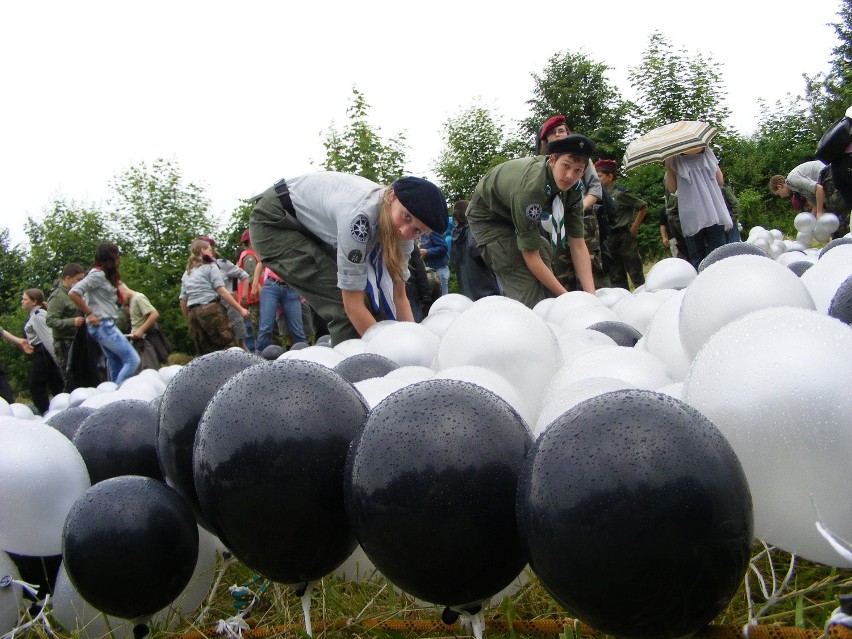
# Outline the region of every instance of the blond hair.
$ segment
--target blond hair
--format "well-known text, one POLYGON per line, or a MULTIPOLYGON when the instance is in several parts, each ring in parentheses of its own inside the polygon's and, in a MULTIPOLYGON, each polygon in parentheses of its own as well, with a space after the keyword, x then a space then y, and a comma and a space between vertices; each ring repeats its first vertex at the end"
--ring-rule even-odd
POLYGON ((200 266, 205 263, 202 256, 202 251, 212 246, 206 240, 196 239, 192 241, 190 248, 190 256, 186 268, 186 272, 190 272, 194 268, 200 266))
POLYGON ((378 237, 377 241, 382 247, 382 256, 386 267, 394 280, 402 280, 402 274, 408 258, 403 254, 397 230, 392 220, 391 211, 391 199, 392 187, 387 187, 384 193, 378 219, 378 237))

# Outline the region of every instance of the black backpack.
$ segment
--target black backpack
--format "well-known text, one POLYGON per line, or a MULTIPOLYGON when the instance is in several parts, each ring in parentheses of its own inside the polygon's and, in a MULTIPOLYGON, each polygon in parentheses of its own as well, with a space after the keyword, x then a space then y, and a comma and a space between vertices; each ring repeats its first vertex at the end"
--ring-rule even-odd
POLYGON ((852 119, 845 116, 833 123, 823 135, 818 145, 815 155, 816 158, 826 164, 830 164, 844 155, 852 140, 852 119))

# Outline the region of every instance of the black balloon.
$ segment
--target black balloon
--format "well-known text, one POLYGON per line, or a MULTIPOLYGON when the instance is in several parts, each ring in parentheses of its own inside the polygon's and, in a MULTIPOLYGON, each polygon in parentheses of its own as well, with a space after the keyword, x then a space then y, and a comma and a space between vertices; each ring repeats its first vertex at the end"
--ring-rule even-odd
POLYGON ((772 259, 768 253, 759 247, 748 242, 733 242, 723 245, 713 250, 702 260, 697 269, 699 273, 712 264, 726 258, 741 255, 754 255, 766 257, 772 259))
POLYGON ((158 422, 158 411, 147 401, 127 399, 111 402, 96 410, 82 422, 72 440, 86 464, 92 485, 109 478, 124 475, 142 475, 163 481, 163 475, 158 461, 156 445, 158 422))
POLYGON ((533 440, 521 417, 498 396, 480 386, 455 380, 435 379, 413 384, 393 393, 375 406, 351 450, 347 462, 346 485, 347 508, 363 550, 379 571, 400 588, 425 601, 456 608, 474 608, 507 586, 527 564, 516 530, 515 501, 518 477, 533 440))
POLYGON ((191 509, 179 494, 158 480, 139 476, 122 476, 103 481, 88 489, 72 506, 65 523, 63 533, 63 555, 65 568, 72 583, 83 598, 100 611, 113 616, 131 619, 149 616, 171 603, 189 583, 198 558, 198 530, 191 509))
POLYGON ((799 260, 791 263, 786 266, 795 273, 799 277, 801 277, 803 273, 813 266, 812 262, 804 260, 799 260))
POLYGON ((285 352, 284 348, 277 344, 270 344, 262 350, 261 357, 265 360, 275 360, 279 357, 285 352))
MULTIPOLYGON (((157 451, 160 465, 168 483, 181 493, 189 502, 198 517, 199 511, 192 471, 192 452, 199 421, 209 401, 222 385, 236 373, 263 360, 241 350, 229 349, 204 355, 195 359, 178 371, 167 385, 160 404, 157 437, 157 451)), ((199 523, 207 527, 206 522, 199 516, 199 523)))
POLYGON ((348 381, 353 384, 362 380, 378 377, 382 377, 388 373, 398 368, 398 364, 389 358, 379 354, 373 353, 359 353, 345 358, 340 363, 335 366, 333 370, 344 377, 348 381))
POLYGON ((598 322, 587 327, 590 330, 595 330, 608 336, 614 340, 618 346, 633 347, 641 339, 642 335, 639 331, 632 326, 624 322, 610 320, 598 322))
POLYGON ((837 289, 829 305, 828 311, 828 315, 836 318, 848 324, 852 325, 852 276, 848 276, 840 285, 837 289))
POLYGON ((58 430, 70 440, 72 440, 82 422, 88 417, 95 412, 94 408, 78 406, 66 408, 50 416, 45 423, 58 430))
POLYGON ((705 626, 726 606, 739 587, 749 561, 753 534, 752 501, 744 472, 731 446, 717 428, 694 408, 667 395, 644 390, 623 390, 603 394, 575 406, 556 419, 537 441, 524 467, 518 490, 518 525, 534 571, 547 590, 570 612, 603 633, 629 638, 668 638, 688 636, 705 626))
POLYGON ((848 244, 852 244, 852 238, 843 237, 834 239, 829 242, 821 249, 819 253, 818 258, 822 258, 825 253, 834 248, 838 246, 848 244))
POLYGON ((316 345, 321 346, 332 347, 332 346, 329 334, 325 334, 316 339, 316 345))
POLYGON ((353 551, 357 544, 343 504, 343 472, 349 445, 366 420, 367 409, 355 388, 332 370, 314 362, 291 359, 263 363, 238 373, 222 387, 208 406, 199 425, 194 452, 195 484, 203 515, 228 549, 248 567, 279 583, 300 584, 320 579, 341 564, 353 551))

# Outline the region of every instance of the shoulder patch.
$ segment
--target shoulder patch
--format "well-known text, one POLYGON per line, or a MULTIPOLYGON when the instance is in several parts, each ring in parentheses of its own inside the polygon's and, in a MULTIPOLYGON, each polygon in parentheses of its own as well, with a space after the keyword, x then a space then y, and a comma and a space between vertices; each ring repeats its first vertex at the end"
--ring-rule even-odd
POLYGON ((363 243, 367 241, 369 234, 369 221, 366 215, 362 214, 358 214, 352 221, 350 225, 350 235, 357 241, 363 243))
POLYGON ((353 249, 348 253, 347 258, 351 263, 360 264, 363 260, 363 252, 357 249, 353 249))
POLYGON ((537 203, 532 203, 527 206, 525 210, 525 215, 528 219, 533 220, 537 220, 541 219, 542 213, 542 206, 537 203))

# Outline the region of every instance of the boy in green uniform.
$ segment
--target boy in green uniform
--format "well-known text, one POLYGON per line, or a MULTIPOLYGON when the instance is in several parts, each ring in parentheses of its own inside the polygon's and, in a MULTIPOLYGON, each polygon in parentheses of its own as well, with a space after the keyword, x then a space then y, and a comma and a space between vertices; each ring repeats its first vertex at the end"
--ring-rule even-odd
POLYGON ((589 254, 584 240, 582 193, 578 184, 594 151, 594 143, 584 136, 574 134, 547 144, 550 155, 510 160, 488 171, 475 188, 467 213, 470 229, 483 259, 495 272, 506 296, 519 301, 531 308, 541 300, 567 292, 551 270, 552 250, 551 243, 542 230, 566 240, 582 289, 591 293, 595 291, 589 254))
POLYGON ((613 261, 609 275, 613 287, 629 289, 627 277, 629 276, 635 289, 645 283, 643 265, 637 242, 638 229, 647 211, 647 203, 629 192, 624 188, 615 184, 617 165, 614 160, 598 160, 595 164, 602 185, 612 196, 617 208, 616 217, 612 225, 608 245, 613 261))

